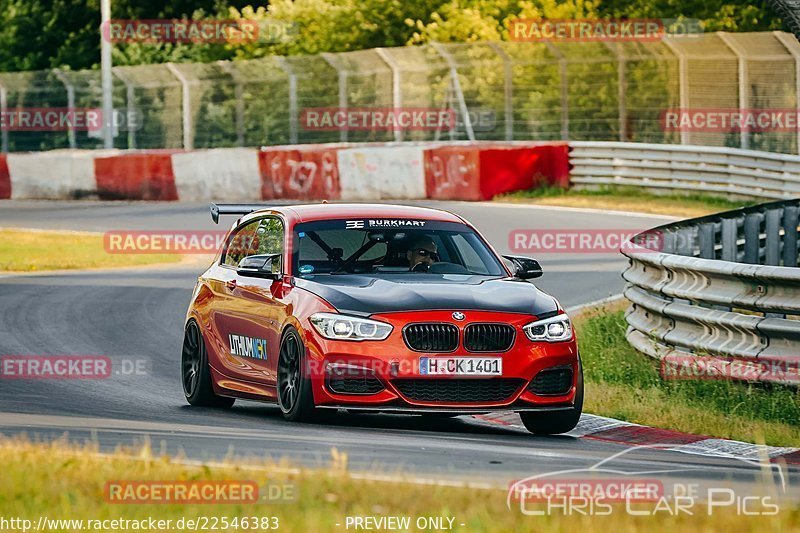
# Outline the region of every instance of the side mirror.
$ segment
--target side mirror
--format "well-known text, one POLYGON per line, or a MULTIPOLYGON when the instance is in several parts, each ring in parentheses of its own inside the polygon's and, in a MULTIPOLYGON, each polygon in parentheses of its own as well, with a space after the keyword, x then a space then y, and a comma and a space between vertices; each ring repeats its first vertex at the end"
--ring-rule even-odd
POLYGON ((506 259, 512 263, 515 277, 522 279, 531 279, 541 277, 543 273, 540 265, 537 260, 523 256, 518 256, 504 255, 503 258, 506 259))
POLYGON ((280 271, 281 261, 281 254, 265 254, 261 255, 254 255, 243 258, 239 263, 237 267, 237 274, 242 276, 253 277, 276 280, 281 278, 282 274, 280 271))

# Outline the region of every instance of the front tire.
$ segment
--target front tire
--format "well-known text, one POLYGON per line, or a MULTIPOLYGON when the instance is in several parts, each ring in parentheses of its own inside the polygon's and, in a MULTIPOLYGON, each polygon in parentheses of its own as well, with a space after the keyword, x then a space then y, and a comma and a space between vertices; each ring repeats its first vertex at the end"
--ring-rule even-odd
POLYGON ((184 393, 188 403, 194 406, 217 407, 230 408, 234 403, 236 399, 219 396, 214 393, 206 349, 200 329, 196 321, 190 320, 186 326, 182 352, 182 380, 184 393))
POLYGON ((277 380, 278 390, 278 403, 285 419, 292 421, 312 421, 317 415, 314 405, 310 378, 307 374, 305 362, 305 348, 296 329, 289 326, 283 336, 279 353, 277 380))
POLYGON ((584 389, 582 366, 579 358, 578 365, 578 377, 576 385, 576 393, 573 408, 567 411, 537 412, 520 412, 519 414, 525 428, 530 432, 537 435, 547 435, 560 434, 568 432, 575 428, 579 421, 582 412, 584 389))

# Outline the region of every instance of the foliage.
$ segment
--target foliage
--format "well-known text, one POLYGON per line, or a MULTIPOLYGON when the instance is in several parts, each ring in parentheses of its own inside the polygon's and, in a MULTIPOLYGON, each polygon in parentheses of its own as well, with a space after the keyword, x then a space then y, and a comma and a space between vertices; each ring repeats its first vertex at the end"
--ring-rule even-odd
MULTIPOLYGON (((114 52, 115 64, 124 65, 185 61, 206 62, 224 59, 249 59, 278 54, 287 55, 346 51, 432 42, 464 42, 508 40, 508 21, 519 18, 582 18, 605 17, 696 18, 703 22, 706 31, 751 31, 780 29, 780 20, 762 1, 714 0, 703 2, 680 0, 480 0, 277 0, 270 2, 247 0, 173 0, 167 3, 155 0, 112 0, 112 19, 231 18, 254 20, 264 24, 285 24, 292 32, 278 39, 260 39, 254 43, 208 44, 116 44, 114 52)), ((18 71, 52 68, 80 69, 97 67, 99 60, 99 40, 100 0, 0 0, 0 71, 18 71)))

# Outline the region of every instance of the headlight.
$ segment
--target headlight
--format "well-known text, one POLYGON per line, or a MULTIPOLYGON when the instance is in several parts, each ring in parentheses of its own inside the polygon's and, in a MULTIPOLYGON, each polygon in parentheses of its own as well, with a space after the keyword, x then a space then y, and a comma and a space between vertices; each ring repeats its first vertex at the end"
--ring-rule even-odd
POLYGON ((319 334, 326 338, 336 340, 351 340, 355 341, 368 340, 383 340, 387 338, 393 329, 390 324, 372 320, 330 313, 316 313, 310 317, 310 321, 319 334))
POLYGON ((523 327, 523 329, 527 337, 532 341, 543 341, 552 342, 565 341, 571 339, 572 335, 572 330, 569 318, 566 314, 561 314, 553 317, 533 322, 523 327))

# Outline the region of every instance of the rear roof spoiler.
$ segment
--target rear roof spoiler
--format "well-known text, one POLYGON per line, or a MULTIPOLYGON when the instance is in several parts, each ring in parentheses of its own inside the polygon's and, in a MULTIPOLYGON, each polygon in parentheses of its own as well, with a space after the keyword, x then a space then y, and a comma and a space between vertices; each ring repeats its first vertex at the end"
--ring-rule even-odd
POLYGON ((269 206, 257 204, 219 204, 211 203, 210 208, 212 219, 215 224, 218 224, 220 214, 221 215, 244 215, 263 209, 267 209, 269 206))

